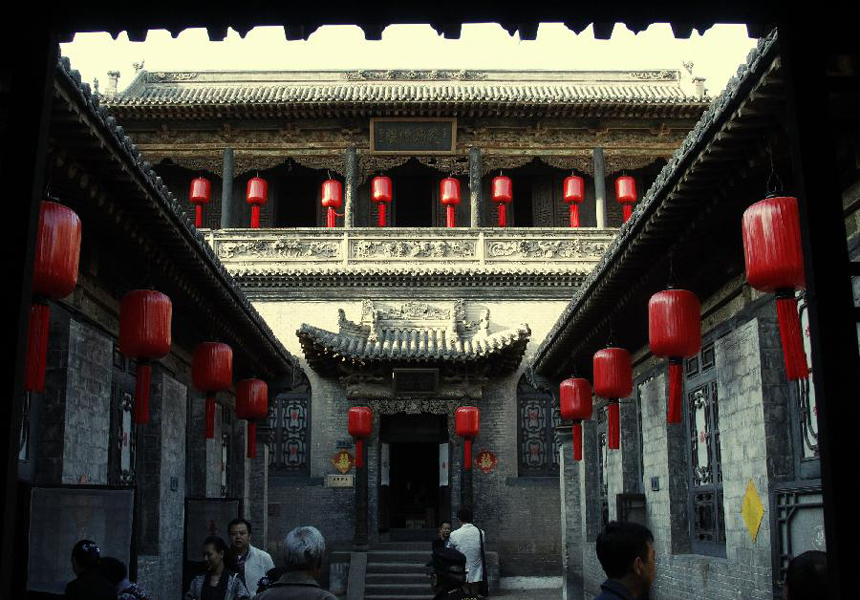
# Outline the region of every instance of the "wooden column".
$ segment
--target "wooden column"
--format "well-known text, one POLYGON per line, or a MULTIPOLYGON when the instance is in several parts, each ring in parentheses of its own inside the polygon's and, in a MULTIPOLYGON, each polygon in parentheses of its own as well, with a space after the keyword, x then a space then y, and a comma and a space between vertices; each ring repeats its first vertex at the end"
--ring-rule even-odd
POLYGON ((482 187, 481 183, 482 169, 481 149, 473 146, 469 151, 469 181, 470 203, 470 228, 477 228, 481 226, 481 208, 482 202, 481 197, 482 187))
POLYGON ((234 154, 232 148, 227 147, 224 151, 223 160, 222 194, 221 203, 221 229, 231 228, 232 224, 233 198, 234 174, 234 154))
POLYGON ((355 526, 353 542, 353 550, 358 551, 367 551, 369 547, 368 482, 367 447, 367 443, 362 443, 362 450, 363 466, 355 468, 355 526))
POLYGON ((350 146, 345 150, 344 161, 344 174, 345 178, 344 195, 344 228, 350 228, 355 226, 354 209, 357 196, 358 175, 357 172, 357 154, 355 146, 350 146))
MULTIPOLYGON (((856 464, 856 401, 860 397, 860 377, 858 373, 858 347, 848 251, 834 133, 847 124, 836 122, 831 115, 828 99, 836 84, 824 73, 830 53, 837 53, 839 44, 850 44, 849 39, 820 22, 800 21, 799 13, 787 15, 787 22, 779 25, 779 42, 786 82, 787 126, 791 142, 794 183, 798 199, 811 340, 811 357, 817 412, 829 589, 820 595, 833 599, 855 597, 856 517, 856 494, 852 475, 856 464), (820 43, 810 44, 809 39, 816 39, 820 43)), ((845 89, 860 78, 856 75, 838 83, 845 89)))
POLYGON ((605 173, 605 166, 603 148, 593 148, 593 162, 596 210, 596 224, 597 228, 606 228, 606 196, 605 173))

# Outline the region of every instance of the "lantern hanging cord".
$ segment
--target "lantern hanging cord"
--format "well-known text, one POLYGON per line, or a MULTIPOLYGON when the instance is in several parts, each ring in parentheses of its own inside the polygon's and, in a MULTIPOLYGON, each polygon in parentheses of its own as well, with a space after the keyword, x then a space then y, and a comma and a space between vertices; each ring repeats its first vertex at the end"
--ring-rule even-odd
POLYGON ((676 287, 676 276, 674 268, 673 254, 670 250, 668 257, 668 264, 667 287, 668 289, 672 289, 676 287))
POLYGON ((770 143, 768 143, 767 150, 770 163, 770 173, 767 180, 766 187, 767 197, 772 197, 782 192, 782 182, 775 168, 772 147, 770 143), (775 178, 776 182, 776 187, 772 186, 772 182, 775 178))
POLYGON ((612 347, 614 344, 614 331, 612 322, 610 320, 609 326, 609 330, 606 343, 606 347, 612 347))

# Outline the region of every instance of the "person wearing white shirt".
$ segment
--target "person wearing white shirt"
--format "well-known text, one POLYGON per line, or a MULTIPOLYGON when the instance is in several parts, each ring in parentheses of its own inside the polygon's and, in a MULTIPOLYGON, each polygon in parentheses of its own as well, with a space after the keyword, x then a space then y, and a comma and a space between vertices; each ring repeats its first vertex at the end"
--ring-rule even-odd
POLYGON ((467 591, 475 596, 479 595, 481 583, 484 577, 484 568, 481 549, 481 539, 483 538, 486 543, 484 532, 472 524, 473 516, 471 509, 461 508, 456 515, 461 524, 459 528, 451 532, 449 540, 449 547, 457 550, 465 555, 467 560, 466 567, 466 583, 467 591))
POLYGON ((272 558, 268 553, 255 547, 250 544, 251 526, 247 520, 239 518, 231 521, 228 527, 231 549, 235 555, 239 574, 243 579, 246 587, 252 596, 256 593, 259 581, 274 565, 272 558))

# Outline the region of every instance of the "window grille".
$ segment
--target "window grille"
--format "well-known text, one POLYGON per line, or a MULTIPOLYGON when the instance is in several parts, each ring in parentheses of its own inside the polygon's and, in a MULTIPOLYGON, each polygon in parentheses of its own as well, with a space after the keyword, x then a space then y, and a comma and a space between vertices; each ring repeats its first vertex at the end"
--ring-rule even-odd
POLYGON ((689 478, 690 530, 691 548, 695 553, 725 556, 725 524, 719 434, 719 414, 714 345, 712 341, 704 344, 698 356, 687 361, 685 399, 685 422, 687 434, 687 458, 689 478))
POLYGON ((547 393, 543 393, 531 387, 526 381, 521 379, 517 394, 518 406, 518 420, 519 476, 542 476, 557 477, 559 472, 559 448, 554 435, 554 428, 561 425, 559 409, 552 395, 547 393))
POLYGON ((269 464, 270 474, 274 476, 309 476, 310 397, 309 393, 281 393, 276 396, 270 407, 267 421, 269 454, 269 464))

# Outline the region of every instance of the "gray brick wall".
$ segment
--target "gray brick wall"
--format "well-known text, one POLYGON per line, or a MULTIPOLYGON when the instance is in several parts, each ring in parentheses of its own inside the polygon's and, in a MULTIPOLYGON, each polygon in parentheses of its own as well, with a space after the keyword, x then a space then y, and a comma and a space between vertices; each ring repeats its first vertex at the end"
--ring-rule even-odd
POLYGON ((582 532, 580 504, 581 500, 580 471, 580 463, 573 460, 573 448, 572 427, 564 426, 556 429, 556 434, 559 441, 559 454, 560 474, 559 478, 560 494, 560 516, 563 582, 562 587, 562 600, 583 600, 582 581, 583 571, 582 567, 584 538, 582 532))

